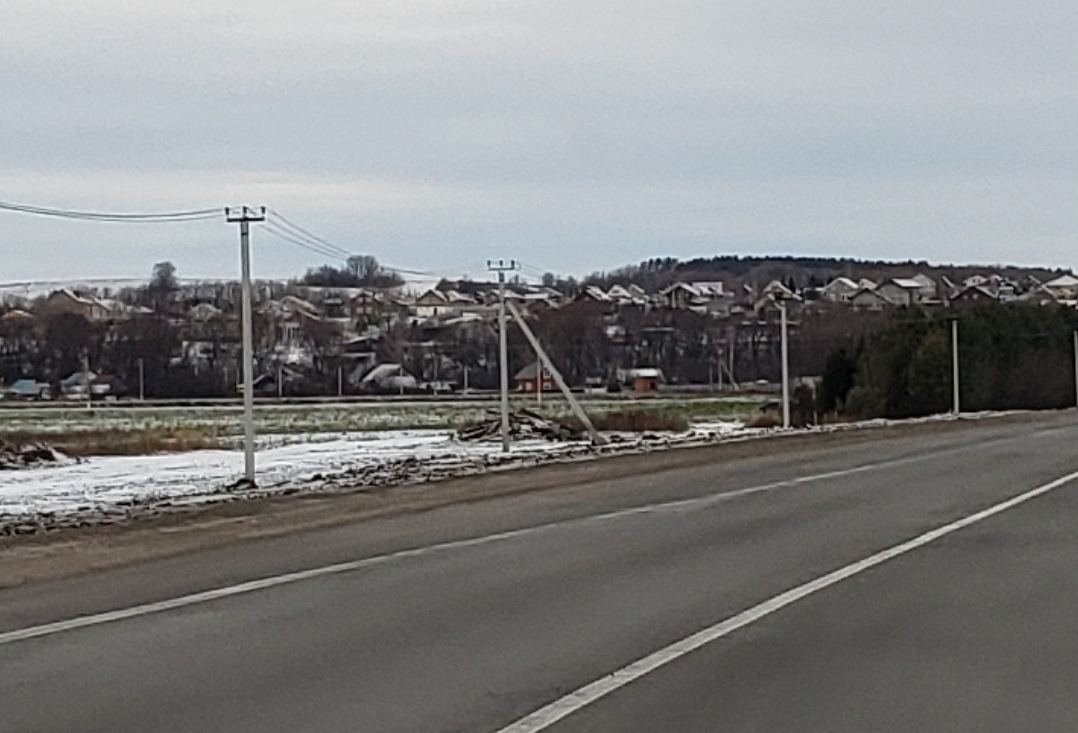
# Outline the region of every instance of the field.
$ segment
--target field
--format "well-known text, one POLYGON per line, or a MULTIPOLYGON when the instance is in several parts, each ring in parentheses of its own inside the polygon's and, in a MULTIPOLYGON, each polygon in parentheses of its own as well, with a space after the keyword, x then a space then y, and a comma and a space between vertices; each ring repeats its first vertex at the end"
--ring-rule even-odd
MULTIPOLYGON (((73 455, 131 455, 235 445, 235 439, 242 434, 242 407, 232 404, 200 407, 124 406, 23 406, 0 409, 0 437, 17 442, 46 441, 73 455)), ((259 436, 301 436, 395 430, 437 429, 449 430, 490 416, 498 410, 497 400, 429 400, 301 404, 257 404, 254 423, 259 436)), ((615 399, 590 399, 583 404, 590 415, 631 411, 657 411, 680 416, 689 422, 744 421, 761 401, 754 398, 691 397, 637 400, 615 399)), ((540 411, 547 416, 566 416, 570 406, 561 398, 545 397, 540 411)), ((511 405, 536 409, 536 401, 516 397, 511 405)))
MULTIPOLYGON (((584 441, 556 443, 533 439, 515 442, 511 454, 502 454, 499 442, 466 443, 455 438, 453 428, 498 414, 497 400, 422 400, 321 404, 259 404, 256 409, 259 490, 269 492, 332 490, 338 484, 355 487, 395 485, 555 460, 572 460, 606 453, 647 451, 675 444, 703 443, 756 432, 744 428, 745 419, 759 404, 758 400, 701 398, 667 399, 633 400, 620 399, 588 400, 584 407, 606 431, 613 443, 597 450, 584 441), (660 426, 679 426, 674 432, 663 432, 660 426)), ((11 442, 42 441, 68 456, 60 464, 0 473, 0 535, 41 531, 75 521, 122 521, 133 512, 153 511, 176 502, 204 502, 239 498, 230 487, 242 473, 242 408, 234 404, 197 407, 125 406, 56 406, 16 406, 0 410, 0 438, 11 442)), ((570 407, 562 400, 545 399, 541 411, 548 416, 568 416, 570 407)), ((535 402, 516 399, 512 406, 536 409, 535 402)))

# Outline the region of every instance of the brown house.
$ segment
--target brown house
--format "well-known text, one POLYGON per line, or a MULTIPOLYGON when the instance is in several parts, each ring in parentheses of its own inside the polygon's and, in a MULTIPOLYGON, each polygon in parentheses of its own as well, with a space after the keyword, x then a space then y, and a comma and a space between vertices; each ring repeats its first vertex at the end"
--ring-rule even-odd
POLYGON ((549 392, 554 390, 556 386, 554 381, 549 371, 545 368, 542 369, 541 384, 540 383, 538 364, 531 363, 519 371, 514 377, 514 383, 517 390, 529 393, 536 393, 540 388, 544 392, 549 392))
POLYGON ((79 315, 90 321, 103 321, 109 317, 109 311, 103 303, 92 297, 79 295, 65 288, 51 293, 45 301, 43 308, 48 314, 62 314, 66 313, 79 315))
POLYGON ((627 382, 634 392, 641 393, 648 393, 657 391, 665 380, 662 371, 656 368, 636 368, 629 371, 627 375, 627 382))

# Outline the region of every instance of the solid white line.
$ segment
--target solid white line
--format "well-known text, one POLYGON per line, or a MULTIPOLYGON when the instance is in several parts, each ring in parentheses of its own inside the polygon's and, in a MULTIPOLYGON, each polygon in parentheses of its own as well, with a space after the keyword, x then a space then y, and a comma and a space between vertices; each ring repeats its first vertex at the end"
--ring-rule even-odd
POLYGON ((768 616, 800 600, 901 555, 908 553, 955 532, 1022 504, 1078 479, 1077 471, 951 523, 925 533, 915 538, 848 565, 776 596, 749 609, 659 650, 568 694, 531 714, 501 729, 495 733, 539 733, 577 711, 654 671, 704 646, 768 616))
POLYGON ((390 562, 446 551, 469 548, 522 537, 558 528, 614 520, 643 514, 704 508, 731 499, 787 488, 792 488, 809 483, 913 463, 947 455, 969 448, 983 448, 997 441, 939 451, 930 455, 918 455, 778 481, 766 484, 692 498, 628 508, 596 515, 581 517, 496 533, 468 539, 447 542, 264 578, 146 604, 0 633, 0 646, 55 634, 178 609, 318 578, 351 572, 390 562))

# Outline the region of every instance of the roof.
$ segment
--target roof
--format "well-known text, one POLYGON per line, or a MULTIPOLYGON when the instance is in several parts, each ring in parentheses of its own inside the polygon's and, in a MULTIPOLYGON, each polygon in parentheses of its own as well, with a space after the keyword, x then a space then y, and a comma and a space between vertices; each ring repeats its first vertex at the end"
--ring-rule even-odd
POLYGON ((50 298, 59 295, 66 297, 78 303, 85 305, 101 305, 96 299, 80 295, 67 288, 62 288, 50 294, 50 298))
POLYGON ((1044 287, 1049 288, 1071 288, 1078 287, 1078 278, 1075 277, 1068 274, 1065 274, 1050 281, 1044 284, 1044 287))
POLYGON ((10 392, 21 395, 37 395, 48 386, 33 379, 21 379, 14 382, 9 388, 10 392))
POLYGON ((34 315, 22 309, 16 308, 4 314, 0 319, 5 320, 30 319, 34 319, 34 315))
POLYGON ((657 368, 636 368, 628 370, 628 377, 631 379, 657 379, 662 380, 664 379, 662 371, 657 368))
POLYGON ((86 372, 82 371, 78 371, 61 381, 61 385, 66 388, 75 386, 96 380, 97 376, 93 371, 86 372))
POLYGON ((837 277, 827 284, 824 288, 825 291, 840 287, 853 291, 857 290, 859 288, 859 284, 850 279, 845 277, 837 277))
POLYGON ((721 281, 695 281, 690 284, 702 295, 709 296, 722 296, 724 293, 724 283, 721 281))
POLYGON ((677 290, 684 290, 694 296, 699 296, 701 293, 697 288, 690 284, 680 281, 676 281, 660 291, 660 295, 665 296, 677 290))
POLYGON ((852 294, 849 299, 851 303, 856 300, 867 298, 881 303, 882 304, 893 305, 893 303, 884 296, 874 289, 865 287, 852 294))
POLYGON ((779 280, 772 280, 768 285, 763 288, 762 293, 766 295, 773 294, 779 294, 783 296, 790 295, 794 295, 793 291, 779 280))
POLYGON ((979 295, 986 299, 999 300, 998 294, 981 285, 972 285, 962 289, 952 297, 952 301, 957 300, 974 299, 975 295, 979 295))
POLYGON ((883 284, 893 284, 898 287, 903 289, 918 290, 922 288, 922 283, 915 279, 911 278, 892 278, 883 284))
POLYGON ((603 292, 603 290, 596 286, 590 285, 585 287, 583 293, 589 297, 601 302, 607 302, 611 300, 610 296, 603 292))
POLYGON ((412 376, 407 371, 403 370, 402 365, 394 363, 385 363, 374 367, 365 375, 361 381, 363 383, 375 383, 401 376, 408 377, 412 376))
MULTIPOLYGON (((521 369, 515 374, 514 379, 515 381, 524 380, 535 380, 538 372, 536 363, 532 362, 521 369)), ((550 374, 544 369, 544 381, 550 374)))

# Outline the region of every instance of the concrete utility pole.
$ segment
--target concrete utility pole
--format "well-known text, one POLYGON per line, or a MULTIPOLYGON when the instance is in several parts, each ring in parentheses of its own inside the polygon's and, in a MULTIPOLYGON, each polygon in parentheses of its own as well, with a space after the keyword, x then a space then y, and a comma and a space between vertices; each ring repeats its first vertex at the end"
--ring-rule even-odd
POLYGON ((958 320, 956 318, 951 321, 952 327, 952 355, 953 377, 953 412, 956 416, 960 414, 960 383, 959 360, 958 337, 958 320))
POLYGON ((788 354, 788 327, 787 310, 785 301, 778 301, 781 311, 781 350, 782 372, 782 402, 783 428, 789 428, 791 424, 790 411, 789 373, 788 354))
POLYGON ((1076 402, 1078 406, 1078 331, 1074 331, 1074 347, 1075 369, 1076 402))
POLYGON ((546 366, 553 380, 568 402, 573 412, 584 425, 594 445, 602 445, 603 441, 590 419, 582 407, 572 394, 560 373, 556 368, 514 304, 508 302, 508 308, 526 338, 537 354, 542 364, 546 366))
POLYGON ((517 270, 517 263, 513 260, 487 260, 488 270, 498 273, 499 284, 499 349, 501 407, 501 432, 503 452, 510 452, 510 433, 508 391, 509 387, 507 335, 506 324, 506 294, 505 285, 506 279, 505 272, 517 270))
POLYGON ((144 376, 144 359, 140 357, 138 360, 139 384, 139 401, 145 401, 144 376))
POLYGON ((254 375, 252 298, 250 236, 249 226, 251 222, 265 221, 265 207, 255 208, 246 206, 225 208, 226 222, 239 224, 240 230, 242 288, 242 320, 244 427, 245 465, 245 479, 250 485, 255 485, 255 436, 253 412, 253 389, 254 375))

